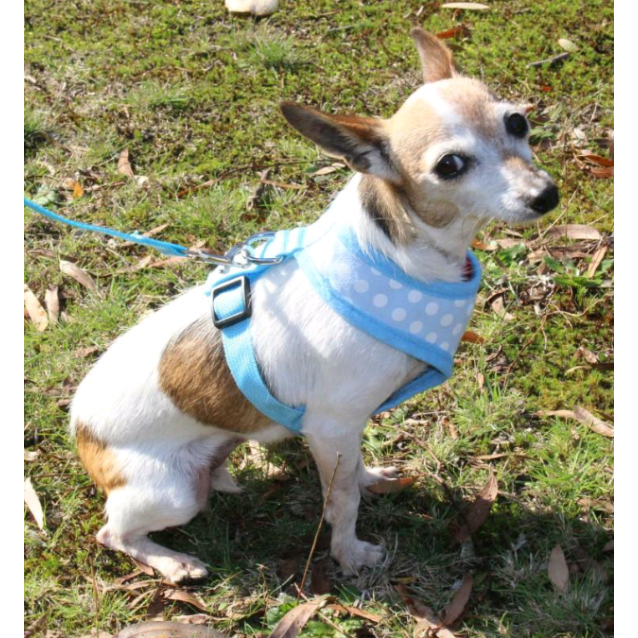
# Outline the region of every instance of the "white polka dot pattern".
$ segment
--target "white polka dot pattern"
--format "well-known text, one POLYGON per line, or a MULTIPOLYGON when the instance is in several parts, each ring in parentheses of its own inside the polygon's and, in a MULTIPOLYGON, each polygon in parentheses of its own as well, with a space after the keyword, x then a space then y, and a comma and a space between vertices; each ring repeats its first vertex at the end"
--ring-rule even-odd
POLYGON ((358 318, 362 315, 369 317, 376 330, 388 330, 388 344, 399 338, 410 342, 417 349, 438 350, 441 356, 448 357, 455 352, 473 309, 474 298, 470 290, 460 297, 449 293, 447 289, 454 290, 454 284, 435 285, 431 286, 405 278, 404 274, 399 272, 394 276, 389 276, 386 269, 374 267, 337 242, 325 242, 308 247, 314 267, 331 289, 331 294, 347 301, 356 310, 358 318))

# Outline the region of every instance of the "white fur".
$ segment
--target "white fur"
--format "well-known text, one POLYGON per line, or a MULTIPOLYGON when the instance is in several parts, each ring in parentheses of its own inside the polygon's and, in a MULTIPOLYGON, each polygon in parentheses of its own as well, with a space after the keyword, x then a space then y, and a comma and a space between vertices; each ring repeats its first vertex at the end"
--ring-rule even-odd
POLYGON ((266 16, 275 12, 278 7, 278 0, 225 0, 225 5, 228 11, 232 13, 250 13, 257 16, 266 16))
MULTIPOLYGON (((174 582, 205 575, 205 568, 197 559, 165 549, 147 539, 148 532, 185 523, 204 507, 209 486, 227 492, 239 491, 219 454, 226 454, 240 434, 205 425, 180 411, 159 387, 158 368, 162 353, 171 339, 202 317, 210 317, 210 299, 196 286, 118 338, 81 383, 71 407, 71 427, 81 422, 112 451, 127 484, 110 493, 106 504, 107 523, 98 534, 98 541, 148 563, 174 582)), ((326 519, 332 524, 332 553, 347 573, 378 562, 383 554, 382 548, 357 540, 355 530, 359 498, 378 477, 396 472, 365 469, 360 450, 361 436, 369 415, 397 389, 423 371, 425 365, 363 333, 345 321, 323 302, 293 260, 270 269, 254 286, 251 330, 257 359, 273 394, 284 404, 307 406, 302 429, 318 466, 324 493, 340 456, 326 519)), ((432 228, 410 212, 417 237, 408 246, 395 246, 362 209, 356 175, 325 212, 351 225, 363 246, 372 246, 390 256, 407 274, 425 280, 460 281, 467 248, 478 228, 491 216, 506 210, 514 214, 516 194, 524 180, 499 165, 497 150, 484 140, 473 138, 446 106, 435 86, 426 86, 409 99, 429 99, 457 130, 454 138, 440 143, 441 148, 424 148, 424 167, 451 142, 502 168, 478 181, 470 175, 456 185, 440 185, 440 194, 456 188, 449 197, 467 204, 463 216, 444 228, 432 228)), ((291 432, 274 423, 250 438, 267 444, 289 436, 291 432)), ((430 171, 423 180, 435 181, 430 171)))

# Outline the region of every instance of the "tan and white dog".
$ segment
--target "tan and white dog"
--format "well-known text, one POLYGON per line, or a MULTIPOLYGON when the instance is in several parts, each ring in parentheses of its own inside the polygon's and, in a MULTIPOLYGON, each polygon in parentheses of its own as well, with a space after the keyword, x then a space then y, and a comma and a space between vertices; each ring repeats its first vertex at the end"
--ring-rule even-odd
MULTIPOLYGON (((533 165, 524 106, 499 101, 482 83, 457 73, 449 50, 435 37, 418 28, 411 31, 422 63, 424 83, 389 120, 349 116, 335 116, 287 102, 281 108, 289 123, 331 155, 343 158, 356 173, 325 214, 349 224, 362 246, 371 246, 391 258, 408 275, 426 282, 462 282, 467 251, 476 232, 491 219, 512 222, 534 221, 558 204, 558 190, 548 175, 533 165)), ((196 558, 167 549, 149 540, 147 533, 186 523, 206 506, 209 489, 230 492, 240 491, 227 470, 226 459, 235 446, 246 439, 269 444, 292 434, 257 411, 236 386, 226 364, 219 333, 211 321, 210 299, 199 286, 187 292, 118 338, 80 384, 72 404, 71 423, 81 460, 95 482, 107 493, 107 522, 96 537, 104 546, 125 552, 175 582, 204 578, 208 569, 196 558)), ((346 574, 380 562, 383 548, 358 539, 355 530, 360 497, 372 483, 396 474, 395 468, 366 468, 359 449, 368 416, 398 388, 424 371, 424 364, 363 333, 339 316, 320 297, 294 262, 286 263, 285 279, 274 265, 252 289, 252 334, 257 361, 272 394, 286 405, 306 405, 302 429, 319 470, 324 494, 340 454, 326 517, 332 528, 331 552, 346 574)))

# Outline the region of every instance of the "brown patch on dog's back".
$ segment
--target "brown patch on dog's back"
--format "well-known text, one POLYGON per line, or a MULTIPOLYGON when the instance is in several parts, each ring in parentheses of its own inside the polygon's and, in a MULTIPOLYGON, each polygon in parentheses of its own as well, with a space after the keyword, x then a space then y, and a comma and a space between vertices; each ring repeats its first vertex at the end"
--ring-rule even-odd
POLYGON ((215 329, 210 318, 205 317, 192 324, 167 346, 162 356, 159 367, 159 379, 161 389, 179 409, 202 423, 233 432, 243 434, 262 430, 272 422, 260 412, 246 399, 237 386, 227 365, 219 331, 215 329))
POLYGON ((122 475, 113 451, 84 424, 77 422, 75 430, 75 435, 78 453, 82 463, 93 481, 108 495, 113 490, 126 484, 126 480, 122 475))

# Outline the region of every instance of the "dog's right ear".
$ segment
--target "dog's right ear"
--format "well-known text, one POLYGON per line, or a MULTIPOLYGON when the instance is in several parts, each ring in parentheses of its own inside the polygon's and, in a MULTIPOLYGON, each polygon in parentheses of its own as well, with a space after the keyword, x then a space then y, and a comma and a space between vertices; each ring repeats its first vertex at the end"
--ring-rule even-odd
POLYGON ((457 74, 451 51, 445 46, 439 38, 425 31, 419 27, 415 27, 410 32, 411 37, 414 39, 421 62, 424 82, 427 83, 450 78, 457 74))
POLYGON ((342 159, 354 170, 363 173, 368 173, 397 184, 401 182, 399 174, 393 166, 389 152, 389 141, 386 134, 384 120, 353 115, 330 115, 309 107, 290 102, 282 102, 280 106, 282 113, 291 126, 318 145, 329 155, 342 159))

